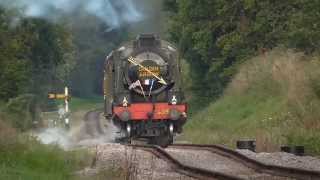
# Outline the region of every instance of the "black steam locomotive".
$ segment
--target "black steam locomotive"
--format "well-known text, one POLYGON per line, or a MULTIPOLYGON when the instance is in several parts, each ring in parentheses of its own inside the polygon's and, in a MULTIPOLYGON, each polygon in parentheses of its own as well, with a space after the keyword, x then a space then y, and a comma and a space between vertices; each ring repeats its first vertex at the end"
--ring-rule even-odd
POLYGON ((105 110, 105 117, 111 120, 120 130, 124 138, 129 141, 134 138, 142 138, 147 139, 149 143, 164 146, 172 143, 174 135, 182 132, 182 127, 185 123, 187 119, 187 104, 185 103, 181 86, 181 67, 177 49, 171 44, 166 41, 159 39, 156 35, 150 34, 144 34, 137 37, 135 41, 130 41, 109 54, 105 62, 104 88, 105 110))

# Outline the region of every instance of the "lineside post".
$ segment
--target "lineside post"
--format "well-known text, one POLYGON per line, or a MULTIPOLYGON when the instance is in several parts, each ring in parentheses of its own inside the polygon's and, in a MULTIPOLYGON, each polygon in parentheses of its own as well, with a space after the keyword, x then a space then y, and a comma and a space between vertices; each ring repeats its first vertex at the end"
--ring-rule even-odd
POLYGON ((68 129, 70 129, 69 114, 69 98, 70 100, 69 95, 69 88, 67 87, 65 87, 65 110, 66 114, 65 119, 65 125, 66 129, 70 130, 68 129))
MULTIPOLYGON (((48 96, 49 99, 64 99, 64 107, 61 108, 61 112, 62 111, 60 116, 62 116, 61 119, 63 119, 65 127, 68 131, 70 128, 70 123, 69 114, 70 116, 69 102, 71 98, 70 94, 69 93, 69 88, 67 87, 64 88, 64 92, 63 94, 53 93, 49 93, 48 96)), ((60 115, 60 111, 59 109, 59 113, 60 115)))

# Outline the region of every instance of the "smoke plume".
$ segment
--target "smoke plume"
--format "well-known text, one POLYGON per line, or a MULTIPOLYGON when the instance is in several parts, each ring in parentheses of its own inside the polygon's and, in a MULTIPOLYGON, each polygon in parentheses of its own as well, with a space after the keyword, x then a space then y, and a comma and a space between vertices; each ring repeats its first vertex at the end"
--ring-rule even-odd
POLYGON ((132 0, 0 0, 0 6, 7 8, 23 8, 23 15, 27 17, 36 17, 48 19, 54 19, 58 17, 57 12, 65 14, 69 14, 75 11, 83 10, 84 12, 95 16, 103 21, 111 28, 117 28, 124 24, 136 22, 142 20, 142 15, 136 8, 132 0))

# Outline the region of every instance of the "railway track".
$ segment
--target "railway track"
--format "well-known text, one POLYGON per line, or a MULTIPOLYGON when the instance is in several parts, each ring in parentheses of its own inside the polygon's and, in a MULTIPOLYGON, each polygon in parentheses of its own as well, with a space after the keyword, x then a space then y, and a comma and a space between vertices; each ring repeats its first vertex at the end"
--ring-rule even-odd
POLYGON ((249 168, 261 173, 272 175, 276 177, 284 177, 289 179, 314 180, 320 179, 320 172, 316 171, 309 170, 290 167, 285 167, 273 165, 266 164, 256 160, 249 158, 246 156, 236 151, 222 146, 216 145, 204 145, 184 144, 175 144, 169 147, 170 148, 181 149, 188 150, 186 149, 192 150, 196 150, 207 151, 211 153, 220 155, 237 162, 242 164, 249 168))
POLYGON ((184 151, 188 150, 203 151, 207 151, 213 154, 217 155, 222 156, 236 162, 241 164, 251 170, 247 173, 266 175, 267 176, 255 176, 255 178, 249 176, 247 177, 235 175, 231 173, 224 172, 211 170, 204 168, 189 165, 191 164, 181 162, 180 160, 166 150, 160 147, 151 145, 128 145, 151 153, 170 164, 173 170, 181 174, 198 179, 224 179, 229 180, 252 179, 292 179, 311 180, 315 180, 320 179, 320 172, 302 169, 288 167, 284 167, 265 164, 255 160, 249 158, 236 151, 226 148, 222 146, 214 145, 203 145, 181 144, 176 144, 169 147, 168 149, 183 149, 184 151))
POLYGON ((103 135, 104 133, 104 131, 102 125, 100 121, 100 117, 99 117, 103 111, 102 111, 101 108, 97 109, 96 109, 89 111, 85 114, 83 119, 85 124, 85 129, 86 133, 92 136, 96 136, 103 135))
POLYGON ((240 180, 242 179, 235 176, 230 175, 219 172, 211 171, 204 169, 190 166, 182 163, 172 156, 162 148, 158 146, 148 145, 129 145, 129 146, 143 150, 144 150, 151 153, 170 164, 173 169, 177 172, 184 175, 199 179, 213 179, 234 180, 240 180))
MULTIPOLYGON (((191 166, 192 163, 188 163, 181 161, 177 157, 174 153, 170 153, 170 149, 178 149, 182 151, 182 152, 190 150, 197 151, 199 155, 204 151, 211 153, 212 155, 224 157, 224 158, 234 162, 239 166, 243 166, 247 169, 246 174, 259 174, 270 175, 268 177, 276 177, 274 179, 291 179, 314 180, 320 179, 320 172, 316 171, 303 169, 266 164, 262 162, 252 159, 236 151, 222 146, 216 145, 212 145, 180 144, 176 144, 169 146, 169 148, 165 150, 160 147, 156 146, 140 144, 134 145, 128 145, 134 148, 138 148, 147 151, 164 160, 171 165, 171 166, 177 173, 200 179, 259 179, 259 176, 255 178, 251 178, 250 176, 239 176, 240 173, 230 173, 217 170, 216 171, 206 167, 196 166, 191 166)), ((97 133, 102 134, 101 124, 95 121, 92 121, 92 119, 97 119, 101 112, 100 110, 95 110, 87 113, 85 117, 86 124, 89 123, 87 129, 88 133, 92 131, 91 129, 96 129, 97 133), (95 122, 92 124, 89 122, 95 122)), ((217 164, 221 162, 215 162, 211 162, 217 164)), ((242 170, 242 174, 246 170, 242 170)), ((228 164, 228 161, 223 163, 228 164)), ((207 161, 211 160, 209 158, 207 161)))

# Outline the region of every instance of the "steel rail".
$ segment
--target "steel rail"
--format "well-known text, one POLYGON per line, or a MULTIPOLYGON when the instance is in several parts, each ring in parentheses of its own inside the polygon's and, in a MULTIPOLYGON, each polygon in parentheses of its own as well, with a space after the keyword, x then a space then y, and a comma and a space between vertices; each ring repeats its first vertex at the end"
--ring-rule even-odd
POLYGON ((318 171, 304 169, 291 167, 287 167, 267 164, 248 157, 244 155, 239 152, 220 145, 212 145, 192 144, 174 144, 168 147, 174 148, 178 148, 200 150, 204 150, 232 159, 241 163, 252 169, 257 170, 255 171, 273 175, 297 179, 306 180, 319 180, 320 178, 320 172, 318 171))
POLYGON ((242 178, 241 178, 227 174, 215 171, 212 171, 200 168, 190 166, 182 163, 168 153, 162 148, 158 146, 152 145, 127 145, 134 148, 138 148, 140 149, 151 153, 170 164, 173 169, 177 172, 184 175, 195 178, 200 179, 207 180, 211 179, 232 180, 242 180, 242 178))

